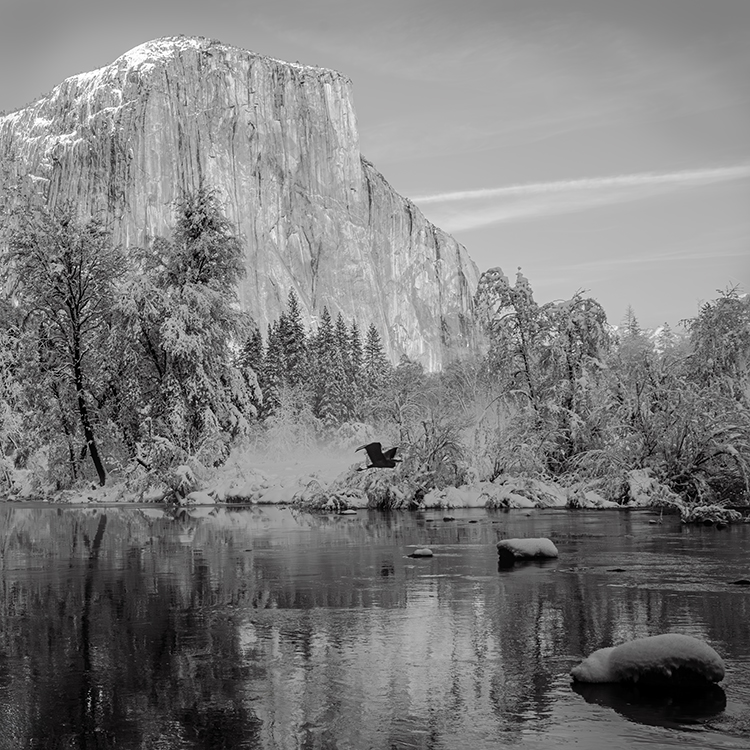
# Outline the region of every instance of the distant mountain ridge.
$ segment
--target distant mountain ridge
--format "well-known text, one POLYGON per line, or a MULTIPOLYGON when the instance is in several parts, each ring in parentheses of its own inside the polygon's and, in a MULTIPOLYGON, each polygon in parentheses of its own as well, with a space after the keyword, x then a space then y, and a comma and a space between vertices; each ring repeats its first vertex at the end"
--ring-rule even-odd
POLYGON ((168 37, 141 44, 102 68, 67 78, 51 92, 25 108, 0 118, 0 192, 6 202, 23 192, 40 187, 49 204, 72 199, 86 212, 104 211, 114 219, 115 240, 127 246, 146 246, 156 235, 168 236, 173 222, 173 200, 183 191, 205 186, 216 188, 229 218, 245 241, 247 277, 240 288, 241 302, 263 330, 283 312, 290 289, 297 293, 306 322, 312 323, 325 304, 334 315, 356 318, 362 330, 374 322, 392 359, 405 354, 434 370, 450 357, 475 348, 472 299, 480 274, 463 246, 426 220, 414 203, 398 195, 371 163, 361 156, 350 80, 335 71, 276 60, 200 37, 168 37))

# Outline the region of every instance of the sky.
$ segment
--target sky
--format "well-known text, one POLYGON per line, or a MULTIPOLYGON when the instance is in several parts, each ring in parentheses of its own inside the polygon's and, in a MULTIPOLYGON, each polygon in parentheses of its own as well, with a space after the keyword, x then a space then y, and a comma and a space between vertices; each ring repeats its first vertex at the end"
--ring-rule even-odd
POLYGON ((520 267, 540 303, 569 298, 578 291, 599 301, 612 324, 620 323, 630 305, 642 327, 676 326, 731 286, 750 293, 750 0, 283 0, 0 0, 0 110, 15 111, 71 75, 101 67, 146 40, 177 34, 205 36, 275 58, 335 69, 352 80, 361 150, 399 193, 413 200, 429 219, 461 242, 482 271, 499 265, 511 279, 520 267))

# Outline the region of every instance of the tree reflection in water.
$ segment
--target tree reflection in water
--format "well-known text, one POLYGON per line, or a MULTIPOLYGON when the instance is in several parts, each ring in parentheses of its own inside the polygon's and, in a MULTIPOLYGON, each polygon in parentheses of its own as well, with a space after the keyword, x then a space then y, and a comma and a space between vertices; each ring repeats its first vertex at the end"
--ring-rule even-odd
MULTIPOLYGON (((646 517, 626 514, 539 513, 533 516, 473 512, 476 523, 432 524, 420 515, 361 513, 356 517, 313 516, 272 508, 168 516, 157 509, 90 509, 1 506, 0 697, 0 748, 164 748, 496 747, 505 741, 519 747, 560 746, 601 730, 602 718, 587 701, 606 707, 609 748, 629 746, 632 722, 672 727, 710 722, 712 731, 750 736, 737 706, 750 700, 748 594, 725 583, 743 573, 742 547, 750 537, 746 526, 720 538, 714 529, 686 529, 675 523, 649 527, 646 517), (602 645, 668 630, 688 632, 712 643, 731 667, 719 700, 700 706, 642 698, 620 688, 572 689, 566 673, 581 658, 602 645), (499 536, 552 536, 561 553, 558 561, 498 572, 494 545, 499 536), (430 545, 436 557, 419 560, 408 558, 412 545, 430 545)), ((712 747, 707 729, 693 747, 712 747)))

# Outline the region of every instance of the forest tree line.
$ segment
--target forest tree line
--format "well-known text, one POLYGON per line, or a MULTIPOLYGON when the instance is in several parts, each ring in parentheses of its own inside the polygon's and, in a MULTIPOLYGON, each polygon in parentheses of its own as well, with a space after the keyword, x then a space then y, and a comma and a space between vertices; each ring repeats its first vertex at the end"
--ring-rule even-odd
POLYGON ((617 477, 630 468, 647 468, 663 483, 690 501, 746 498, 750 473, 750 299, 731 288, 703 305, 679 337, 665 329, 656 343, 641 330, 633 311, 615 331, 600 304, 580 293, 565 301, 538 305, 529 282, 519 271, 513 285, 499 268, 483 273, 475 297, 477 322, 487 343, 486 351, 447 363, 441 372, 429 373, 405 356, 395 365, 385 355, 379 331, 321 309, 315 327, 305 328, 298 298, 290 292, 284 314, 263 332, 240 309, 236 290, 244 273, 242 244, 212 190, 199 190, 176 201, 173 234, 124 255, 101 219, 81 219, 72 204, 54 209, 29 206, 5 218, 2 251, 4 293, 0 299, 0 488, 9 493, 30 482, 40 488, 62 489, 93 480, 103 485, 110 474, 135 485, 162 480, 177 465, 219 466, 244 441, 260 442, 283 426, 289 441, 308 446, 353 423, 366 423, 399 444, 404 455, 417 458, 436 486, 512 474, 565 478, 617 477))

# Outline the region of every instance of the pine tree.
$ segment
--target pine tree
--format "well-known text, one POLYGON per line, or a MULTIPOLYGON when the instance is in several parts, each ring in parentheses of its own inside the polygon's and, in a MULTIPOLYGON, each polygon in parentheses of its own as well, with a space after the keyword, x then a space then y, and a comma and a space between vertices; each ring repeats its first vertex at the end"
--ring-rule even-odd
POLYGON ((340 311, 335 322, 334 335, 335 345, 342 359, 347 374, 351 371, 351 367, 350 356, 351 358, 349 335, 344 319, 340 311))
POLYGON ((240 358, 240 365, 243 369, 248 368, 257 373, 261 372, 263 368, 263 342, 262 335, 259 328, 254 327, 251 333, 247 338, 242 350, 240 358))
POLYGON ((187 193, 175 204, 176 224, 170 239, 158 238, 149 251, 140 251, 140 266, 130 280, 123 304, 123 313, 129 328, 138 332, 135 355, 147 368, 141 378, 146 400, 151 404, 152 431, 169 439, 177 449, 192 455, 199 450, 206 452, 205 459, 220 460, 226 448, 226 437, 246 430, 248 418, 255 414, 253 399, 259 396, 254 387, 256 381, 244 376, 234 364, 233 345, 247 338, 249 321, 238 307, 237 285, 245 272, 242 246, 230 222, 224 217, 215 192, 201 188, 194 193, 187 193))
POLYGON ((354 411, 356 398, 350 347, 349 332, 343 317, 340 311, 335 322, 334 335, 337 361, 336 366, 338 370, 336 381, 340 392, 338 408, 338 421, 344 421, 352 418, 354 411))
POLYGON ((638 321, 634 310, 631 305, 628 305, 622 321, 622 333, 623 337, 629 337, 634 338, 642 336, 643 332, 638 321))
POLYGON ((348 340, 349 350, 348 361, 351 369, 350 374, 350 381, 356 384, 360 381, 363 357, 361 338, 360 332, 355 318, 352 322, 348 340))
POLYGON ((392 367, 385 355, 380 336, 375 326, 371 323, 367 332, 363 351, 362 372, 363 385, 367 393, 374 396, 385 386, 392 371, 392 367))
POLYGON ((268 326, 266 346, 263 361, 263 367, 261 373, 261 389, 263 393, 263 405, 262 414, 264 418, 273 413, 279 403, 279 394, 284 382, 284 361, 281 332, 284 317, 282 313, 281 319, 268 326))
POLYGON ((328 308, 324 307, 321 316, 319 327, 313 338, 314 364, 311 380, 313 392, 313 412, 317 418, 325 419, 331 416, 332 408, 332 388, 336 387, 332 380, 334 368, 335 348, 335 337, 333 325, 328 308))
POLYGON ((350 419, 363 420, 362 399, 363 392, 362 387, 362 371, 363 353, 360 332, 356 320, 353 320, 348 335, 348 354, 346 360, 348 367, 347 375, 348 399, 350 407, 350 419))
POLYGON ((307 374, 307 349, 305 332, 298 299, 292 289, 289 294, 286 314, 282 316, 285 323, 280 331, 282 340, 282 345, 285 368, 285 380, 290 386, 294 387, 304 382, 307 374))
POLYGON ((263 396, 262 375, 264 368, 264 348, 262 335, 259 328, 255 326, 247 338, 240 355, 238 365, 249 387, 256 385, 259 392, 253 395, 252 401, 257 413, 262 409, 263 396))

